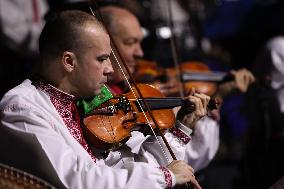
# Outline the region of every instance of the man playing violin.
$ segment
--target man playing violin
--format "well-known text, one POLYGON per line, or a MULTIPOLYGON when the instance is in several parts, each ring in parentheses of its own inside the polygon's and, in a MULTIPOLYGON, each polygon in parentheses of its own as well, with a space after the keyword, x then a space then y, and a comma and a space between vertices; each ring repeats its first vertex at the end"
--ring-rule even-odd
POLYGON ((92 97, 99 94, 101 87, 106 83, 108 76, 114 72, 109 59, 111 52, 110 39, 103 26, 92 16, 86 13, 78 11, 65 11, 54 15, 48 20, 41 34, 39 42, 41 59, 38 76, 28 79, 5 94, 0 103, 0 115, 1 119, 0 132, 0 146, 1 154, 0 161, 7 164, 31 173, 48 181, 59 188, 72 188, 77 189, 100 188, 161 188, 172 187, 176 184, 184 184, 188 182, 195 188, 201 188, 195 178, 193 168, 182 161, 174 161, 165 167, 155 166, 148 163, 130 161, 124 160, 123 165, 118 168, 109 167, 104 160, 97 158, 87 143, 80 127, 80 120, 76 106, 76 99, 92 97))
MULTIPOLYGON (((177 126, 175 129, 179 132, 169 132, 165 134, 166 138, 170 141, 172 141, 171 146, 179 158, 184 160, 191 165, 192 165, 195 170, 199 170, 205 167, 213 158, 218 149, 219 141, 219 126, 217 121, 205 116, 207 112, 206 108, 210 97, 203 94, 194 93, 187 97, 194 102, 197 108, 196 111, 187 116, 182 120, 177 121, 177 126), (186 135, 182 138, 192 138, 189 143, 182 141, 176 133, 182 133, 186 135), (194 136, 190 136, 192 129, 194 132, 194 136)), ((128 66, 129 70, 133 73, 135 70, 136 61, 143 56, 143 51, 141 47, 141 43, 144 35, 138 20, 132 13, 125 9, 113 6, 107 6, 100 9, 100 11, 107 26, 108 30, 111 34, 114 41, 122 58, 128 66)), ((152 154, 148 156, 153 158, 161 164, 166 164, 167 161, 163 158, 163 153, 160 151, 158 146, 155 148, 153 143, 149 142, 151 137, 147 138, 143 137, 141 133, 133 133, 127 144, 133 148, 139 146, 147 153, 152 154), (132 144, 138 144, 136 146, 132 144)), ((229 92, 239 88, 244 91, 246 90, 248 85, 253 81, 253 76, 246 70, 242 70, 231 73, 235 75, 235 81, 229 82, 219 88, 223 90, 218 91, 218 96, 226 96, 229 92)), ((112 74, 108 83, 114 93, 121 93, 125 92, 125 88, 129 88, 125 84, 125 79, 121 71, 117 71, 113 74, 112 74)), ((121 70, 116 61, 113 61, 113 66, 115 70, 121 70)), ((165 84, 165 86, 160 85, 161 89, 165 90, 172 85, 165 84)))

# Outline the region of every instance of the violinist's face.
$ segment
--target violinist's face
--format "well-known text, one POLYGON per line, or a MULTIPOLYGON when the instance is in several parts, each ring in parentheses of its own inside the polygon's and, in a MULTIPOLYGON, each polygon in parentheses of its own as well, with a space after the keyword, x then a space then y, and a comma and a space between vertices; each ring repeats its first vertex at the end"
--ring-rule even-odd
MULTIPOLYGON (((116 31, 114 32, 113 37, 114 41, 117 46, 120 53, 131 72, 132 74, 134 71, 135 67, 137 58, 139 58, 143 57, 143 51, 141 47, 141 42, 143 39, 143 34, 141 28, 141 27, 138 21, 133 15, 130 15, 118 20, 115 26, 116 31)), ((116 62, 114 60, 113 62, 113 66, 115 70, 115 72, 111 77, 113 81, 118 82, 125 80, 116 62)))
POLYGON ((104 30, 93 25, 90 24, 85 27, 85 32, 82 32, 82 48, 77 55, 75 59, 76 63, 73 76, 72 78, 73 82, 72 82, 76 87, 75 88, 78 97, 90 97, 99 94, 101 88, 103 84, 107 82, 107 77, 114 72, 109 58, 111 51, 110 40, 108 34, 104 30))

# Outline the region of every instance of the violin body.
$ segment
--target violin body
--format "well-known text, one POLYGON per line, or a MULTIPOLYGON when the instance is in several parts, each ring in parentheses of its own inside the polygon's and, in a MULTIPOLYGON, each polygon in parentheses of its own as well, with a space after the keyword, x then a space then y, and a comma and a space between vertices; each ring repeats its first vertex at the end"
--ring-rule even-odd
POLYGON ((162 82, 166 82, 167 78, 165 71, 167 71, 163 68, 159 67, 155 61, 151 61, 142 59, 140 59, 136 61, 135 74, 134 73, 135 80, 139 82, 144 83, 150 84, 155 82, 158 81, 162 82))
MULTIPOLYGON (((133 112, 126 112, 126 114, 124 110, 116 110, 115 112, 111 112, 107 111, 101 111, 83 119, 83 130, 86 137, 91 144, 96 147, 100 149, 113 149, 118 147, 122 145, 131 135, 132 128, 134 127, 134 122, 136 118, 133 112)), ((119 98, 114 98, 109 100, 105 103, 101 105, 98 109, 108 109, 108 107, 112 107, 119 102, 119 98)))
MULTIPOLYGON (((149 130, 148 125, 148 120, 152 128, 156 128, 154 123, 149 114, 149 112, 144 110, 145 106, 142 101, 138 100, 138 101, 134 98, 139 96, 134 89, 135 95, 131 92, 125 94, 121 97, 116 97, 107 101, 100 106, 91 113, 93 115, 83 118, 83 129, 84 133, 88 140, 91 144, 98 148, 109 149, 117 148, 127 141, 130 136, 133 129, 138 130, 144 133, 149 130), (140 107, 138 103, 139 102, 143 105, 140 107), (142 108, 145 112, 146 118, 142 110, 142 108)), ((152 114, 157 121, 158 126, 161 130, 165 130, 170 128, 174 126, 175 120, 175 116, 172 109, 167 108, 163 108, 159 109, 156 105, 152 105, 152 107, 156 106, 155 110, 151 110, 152 114)), ((144 98, 152 97, 157 98, 162 98, 165 96, 163 94, 152 86, 151 85, 139 84, 138 86, 144 98)))
POLYGON ((217 83, 215 82, 209 81, 205 81, 200 79, 200 81, 186 80, 185 77, 185 73, 192 74, 196 73, 203 74, 203 75, 212 73, 207 65, 201 62, 194 61, 192 62, 185 62, 181 64, 182 76, 184 82, 185 88, 185 89, 189 89, 194 88, 200 93, 203 93, 208 95, 211 96, 216 92, 217 88, 217 83))
MULTIPOLYGON (((162 130, 168 129, 172 127, 174 127, 173 126, 175 122, 175 116, 172 109, 166 108, 160 108, 162 109, 151 110, 152 114, 156 120, 159 128, 162 130)), ((127 93, 126 96, 130 101, 134 100, 136 106, 132 106, 134 113, 135 111, 137 115, 136 126, 148 124, 147 123, 146 117, 148 119, 150 124, 152 128, 156 128, 154 123, 149 114, 149 112, 144 110, 147 116, 145 117, 142 111, 141 112, 141 107, 137 104, 135 98, 138 94, 136 90, 134 88, 135 96, 134 96, 132 92, 127 93)), ((153 86, 151 85, 143 84, 139 84, 137 85, 141 92, 147 103, 147 98, 153 97, 158 98, 164 98, 164 100, 166 100, 165 96, 158 90, 153 86)), ((143 132, 144 128, 142 126, 140 130, 143 132)), ((144 109, 143 106, 142 109, 144 109)))

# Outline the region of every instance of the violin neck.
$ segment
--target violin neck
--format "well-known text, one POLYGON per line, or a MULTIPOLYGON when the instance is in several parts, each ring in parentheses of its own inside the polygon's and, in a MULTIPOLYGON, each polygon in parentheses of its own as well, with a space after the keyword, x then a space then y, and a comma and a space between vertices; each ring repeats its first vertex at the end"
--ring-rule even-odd
POLYGON ((193 72, 186 72, 182 73, 182 79, 184 82, 191 81, 198 81, 215 82, 219 82, 223 81, 227 76, 228 78, 228 73, 222 72, 211 72, 207 73, 193 72))
MULTIPOLYGON (((166 109, 170 109, 176 107, 181 106, 188 102, 188 100, 185 100, 181 98, 177 97, 168 97, 166 98, 144 98, 145 101, 151 110, 166 109)), ((138 100, 141 105, 144 111, 148 109, 146 107, 145 105, 142 100, 143 99, 138 99, 136 102, 137 107, 139 107, 139 106, 137 102, 138 100)))

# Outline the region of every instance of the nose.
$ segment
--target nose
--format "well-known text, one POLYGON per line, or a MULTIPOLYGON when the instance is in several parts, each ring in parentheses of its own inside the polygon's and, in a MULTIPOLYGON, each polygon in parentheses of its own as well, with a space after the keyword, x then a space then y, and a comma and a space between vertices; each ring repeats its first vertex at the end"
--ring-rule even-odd
POLYGON ((112 64, 109 58, 107 63, 106 64, 106 68, 105 66, 104 73, 105 75, 109 75, 113 73, 114 71, 113 66, 112 68, 112 64))
POLYGON ((135 57, 142 58, 144 55, 144 53, 141 47, 141 44, 139 43, 137 43, 134 53, 135 57))

